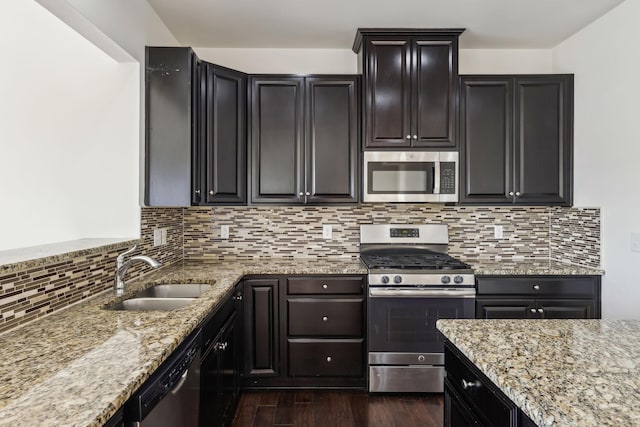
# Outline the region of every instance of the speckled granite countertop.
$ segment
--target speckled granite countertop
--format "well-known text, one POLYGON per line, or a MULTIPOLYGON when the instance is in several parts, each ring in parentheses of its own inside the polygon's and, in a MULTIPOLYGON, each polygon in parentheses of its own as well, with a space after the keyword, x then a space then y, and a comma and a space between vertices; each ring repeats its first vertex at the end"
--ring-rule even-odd
POLYGON ((640 326, 640 321, 574 320, 438 320, 438 329, 539 426, 573 426, 577 427, 604 426, 640 426, 640 326))
POLYGON ((366 270, 358 260, 340 259, 270 259, 256 261, 238 261, 219 263, 193 262, 179 263, 164 267, 128 284, 128 293, 122 299, 141 289, 157 283, 211 283, 215 286, 192 304, 182 309, 165 312, 131 312, 103 310, 104 305, 116 300, 109 291, 45 318, 0 336, 0 426, 99 426, 106 422, 128 398, 199 324, 232 289, 242 276, 249 274, 365 274, 366 270))
POLYGON ((514 260, 509 259, 495 260, 486 260, 466 260, 472 267, 476 276, 487 275, 603 275, 604 271, 599 269, 570 264, 548 259, 536 259, 514 260))

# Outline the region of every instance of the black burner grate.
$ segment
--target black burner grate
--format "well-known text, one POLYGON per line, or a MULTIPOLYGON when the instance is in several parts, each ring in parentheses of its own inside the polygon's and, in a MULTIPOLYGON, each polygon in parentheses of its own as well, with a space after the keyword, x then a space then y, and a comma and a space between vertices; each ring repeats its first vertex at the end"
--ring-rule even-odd
POLYGON ((434 252, 428 252, 430 253, 418 254, 361 254, 361 258, 369 269, 407 269, 430 270, 453 269, 471 269, 469 265, 448 255, 434 252))

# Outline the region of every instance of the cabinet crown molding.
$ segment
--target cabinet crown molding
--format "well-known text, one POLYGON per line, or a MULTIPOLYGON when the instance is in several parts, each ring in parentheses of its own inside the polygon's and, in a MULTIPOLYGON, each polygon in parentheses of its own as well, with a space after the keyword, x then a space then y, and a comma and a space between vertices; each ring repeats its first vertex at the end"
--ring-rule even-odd
POLYGON ((359 53, 362 46, 363 37, 374 35, 379 36, 383 35, 388 36, 400 36, 398 35, 408 36, 412 35, 433 37, 442 36, 458 36, 464 32, 464 28, 423 29, 409 28, 359 28, 356 33, 356 34, 352 49, 357 54, 359 53))

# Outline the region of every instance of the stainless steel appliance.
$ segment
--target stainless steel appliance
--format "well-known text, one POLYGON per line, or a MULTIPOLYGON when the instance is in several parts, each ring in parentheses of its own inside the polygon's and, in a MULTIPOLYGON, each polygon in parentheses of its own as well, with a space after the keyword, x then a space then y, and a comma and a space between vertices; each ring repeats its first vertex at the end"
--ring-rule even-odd
POLYGON ((197 427, 199 423, 200 377, 200 334, 197 333, 188 338, 133 396, 126 403, 124 407, 124 425, 128 427, 143 427, 147 426, 160 427, 197 427))
POLYGON ((363 202, 458 202, 458 152, 450 152, 386 151, 382 152, 372 151, 364 151, 363 202))
POLYGON ((360 225, 360 258, 368 269, 368 346, 369 392, 442 392, 444 375, 444 344, 442 336, 435 326, 437 320, 441 318, 475 318, 475 278, 470 266, 448 255, 448 230, 446 225, 434 224, 424 225, 405 224, 401 225, 360 225))

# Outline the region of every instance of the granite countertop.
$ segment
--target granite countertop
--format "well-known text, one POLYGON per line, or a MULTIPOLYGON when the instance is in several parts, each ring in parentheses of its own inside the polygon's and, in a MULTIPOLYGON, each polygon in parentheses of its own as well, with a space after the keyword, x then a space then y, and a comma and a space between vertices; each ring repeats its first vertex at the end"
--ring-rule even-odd
POLYGON ((587 275, 603 275, 604 271, 601 269, 560 262, 552 259, 528 259, 520 260, 504 259, 498 260, 478 259, 464 261, 472 266, 475 276, 488 275, 587 275))
POLYGON ((118 299, 109 291, 0 336, 0 425, 57 426, 100 426, 112 416, 132 394, 200 323, 233 288, 245 274, 366 274, 366 268, 356 259, 264 259, 255 261, 239 260, 215 263, 192 261, 176 263, 154 271, 137 280, 127 283, 127 294, 118 299), (214 287, 189 306, 179 310, 162 312, 133 312, 104 310, 104 306, 123 299, 155 283, 211 283, 214 287))
POLYGON ((539 426, 640 426, 640 321, 586 320, 530 320, 439 320, 436 327, 473 363, 539 426))

